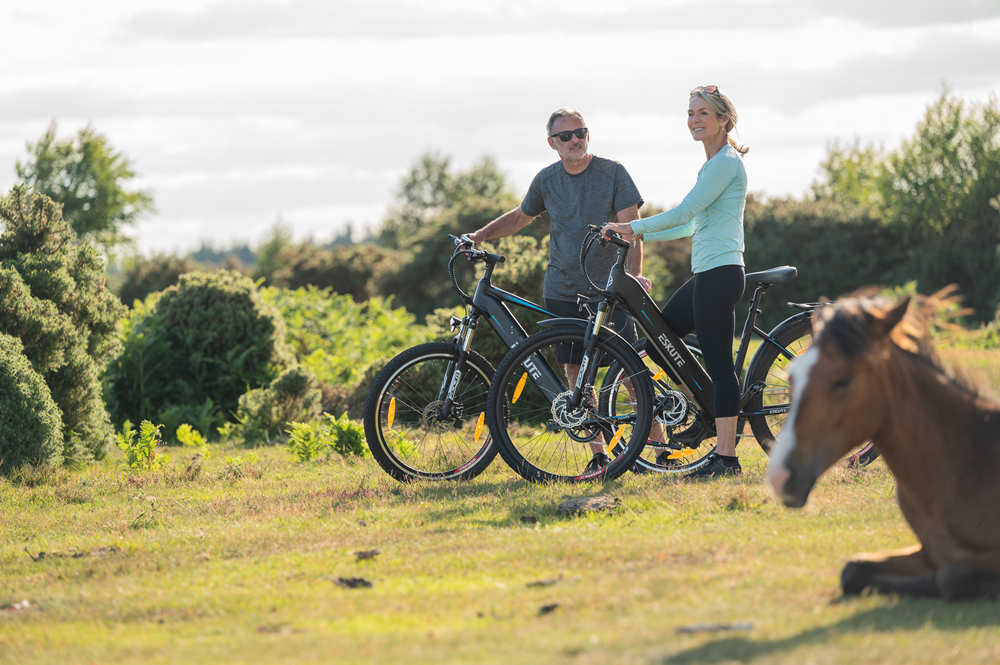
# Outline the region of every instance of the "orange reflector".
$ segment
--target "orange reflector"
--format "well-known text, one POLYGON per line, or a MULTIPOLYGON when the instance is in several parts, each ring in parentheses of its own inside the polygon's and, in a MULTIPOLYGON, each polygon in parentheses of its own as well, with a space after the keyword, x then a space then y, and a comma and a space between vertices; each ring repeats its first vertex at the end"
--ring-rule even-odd
POLYGON ((626 428, 626 424, 621 424, 617 430, 608 445, 609 452, 611 451, 623 435, 626 428))
POLYGON ((668 455, 668 459, 683 459, 691 456, 696 454, 697 450, 693 448, 685 448, 678 451, 676 451, 668 455))
POLYGON ((482 431, 484 423, 485 412, 481 412, 479 417, 477 421, 474 433, 474 443, 477 443, 482 431))
POLYGON ((517 402, 525 386, 527 378, 527 372, 524 372, 521 377, 516 386, 512 398, 512 404, 517 402))
POLYGON ((653 380, 658 380, 663 379, 666 375, 666 374, 665 370, 661 369, 652 376, 653 380))
POLYGON ((390 402, 388 409, 387 422, 387 426, 391 428, 394 420, 396 408, 396 399, 397 398, 393 397, 390 402))

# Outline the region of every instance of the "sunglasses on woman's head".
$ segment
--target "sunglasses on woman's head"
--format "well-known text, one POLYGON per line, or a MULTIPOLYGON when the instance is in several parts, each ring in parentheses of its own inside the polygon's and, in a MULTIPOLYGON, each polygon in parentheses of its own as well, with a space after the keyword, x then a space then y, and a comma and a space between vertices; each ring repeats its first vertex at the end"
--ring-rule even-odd
POLYGON ((691 91, 692 95, 700 93, 713 94, 719 92, 717 85, 708 85, 704 86, 700 86, 691 91))
POLYGON ((557 137, 563 142, 569 142, 574 135, 577 138, 582 139, 586 137, 588 133, 588 129, 585 127, 572 130, 568 130, 559 132, 549 135, 550 138, 557 137))

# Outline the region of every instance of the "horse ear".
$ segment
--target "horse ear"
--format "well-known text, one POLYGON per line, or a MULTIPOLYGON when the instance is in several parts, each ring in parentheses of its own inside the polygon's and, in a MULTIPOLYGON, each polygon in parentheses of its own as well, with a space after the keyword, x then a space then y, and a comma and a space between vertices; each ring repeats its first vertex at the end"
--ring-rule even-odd
POLYGON ((882 316, 871 319, 869 327, 872 338, 876 339, 888 336, 895 327, 903 318, 912 299, 908 296, 901 300, 894 306, 885 312, 882 316))
POLYGON ((832 304, 830 300, 822 296, 819 300, 820 307, 816 308, 813 312, 811 319, 813 337, 816 338, 825 324, 831 317, 833 313, 833 309, 830 305, 832 304))

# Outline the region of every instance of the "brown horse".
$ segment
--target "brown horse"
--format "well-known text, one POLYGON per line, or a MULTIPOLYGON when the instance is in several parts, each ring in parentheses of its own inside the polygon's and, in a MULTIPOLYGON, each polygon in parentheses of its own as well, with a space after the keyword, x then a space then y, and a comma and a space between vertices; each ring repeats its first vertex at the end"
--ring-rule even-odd
POLYGON ((933 352, 923 315, 928 310, 907 299, 898 302, 876 297, 854 297, 816 311, 813 346, 789 366, 793 394, 789 417, 771 454, 768 479, 785 505, 802 507, 819 475, 854 447, 869 439, 875 442, 896 479, 899 505, 921 544, 910 548, 854 557, 843 569, 841 580, 844 595, 856 594, 867 588, 880 592, 958 599, 1000 594, 1000 407, 943 368, 933 352))

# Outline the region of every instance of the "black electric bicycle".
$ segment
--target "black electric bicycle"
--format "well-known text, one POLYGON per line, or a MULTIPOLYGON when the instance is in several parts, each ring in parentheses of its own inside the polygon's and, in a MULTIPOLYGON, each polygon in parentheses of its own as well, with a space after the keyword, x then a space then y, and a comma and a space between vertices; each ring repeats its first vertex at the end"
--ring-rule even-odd
MULTIPOLYGON (((618 236, 602 237, 599 227, 591 227, 581 253, 581 263, 596 242, 615 244, 618 256, 604 288, 590 282, 603 296, 583 304, 597 307, 589 320, 559 318, 540 322, 542 329, 510 351, 498 367, 487 402, 487 419, 501 456, 520 474, 531 481, 612 479, 630 469, 689 473, 703 464, 714 446, 714 390, 709 375, 696 359, 697 347, 689 347, 664 321, 657 306, 624 267, 629 244, 618 236), (559 359, 574 355, 581 360, 575 386, 561 380, 558 389, 544 389, 537 383, 524 383, 524 368, 540 366, 547 374, 558 375, 559 359), (644 334, 646 362, 625 340, 604 325, 615 307, 621 305, 630 313, 644 334), (606 442, 610 463, 598 471, 583 472, 591 458, 591 448, 581 443, 606 442), (654 419, 664 428, 666 442, 647 442, 647 434, 654 419)), ((789 408, 790 393, 784 368, 788 362, 807 348, 811 340, 811 311, 816 304, 797 304, 803 311, 788 318, 766 333, 755 324, 761 297, 771 285, 795 278, 797 269, 786 266, 746 275, 753 294, 738 348, 736 366, 741 368, 740 431, 747 420, 759 444, 768 451, 789 408), (741 373, 753 334, 762 338, 745 374, 741 373)))
POLYGON ((385 471, 400 481, 419 479, 440 480, 468 480, 481 473, 494 459, 496 450, 485 422, 486 400, 494 369, 489 361, 471 348, 474 333, 481 319, 485 319, 509 349, 528 336, 507 305, 516 305, 551 316, 557 316, 538 304, 494 286, 490 281, 495 267, 506 260, 503 256, 475 249, 469 237, 449 236, 455 241, 455 249, 448 263, 448 272, 455 289, 468 308, 464 318, 451 317, 451 329, 455 333, 452 342, 431 342, 406 349, 388 362, 373 381, 365 404, 364 425, 368 444, 374 458, 385 471), (472 296, 463 290, 455 274, 455 263, 460 256, 485 266, 472 296))

